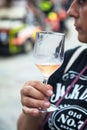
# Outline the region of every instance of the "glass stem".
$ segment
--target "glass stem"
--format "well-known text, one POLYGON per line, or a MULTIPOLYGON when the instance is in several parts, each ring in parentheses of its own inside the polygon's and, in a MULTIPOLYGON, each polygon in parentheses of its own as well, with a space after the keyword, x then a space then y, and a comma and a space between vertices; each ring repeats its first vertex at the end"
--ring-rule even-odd
POLYGON ((46 84, 48 83, 48 79, 49 78, 45 77, 43 83, 46 84))

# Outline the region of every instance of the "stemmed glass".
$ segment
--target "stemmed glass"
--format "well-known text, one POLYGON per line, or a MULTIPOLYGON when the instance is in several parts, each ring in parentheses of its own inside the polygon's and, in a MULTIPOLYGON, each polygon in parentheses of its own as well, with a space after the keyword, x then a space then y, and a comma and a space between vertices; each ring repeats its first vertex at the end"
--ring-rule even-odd
MULTIPOLYGON (((36 34, 36 38, 34 46, 34 56, 35 64, 42 74, 43 74, 44 78, 45 84, 47 84, 48 80, 49 77, 61 66, 64 60, 64 49, 65 37, 64 33, 60 33, 47 31, 43 31, 41 32, 37 32, 36 34)), ((49 112, 57 110, 57 107, 55 105, 51 104, 49 108, 46 110, 42 110, 40 107, 39 109, 43 111, 49 112)))

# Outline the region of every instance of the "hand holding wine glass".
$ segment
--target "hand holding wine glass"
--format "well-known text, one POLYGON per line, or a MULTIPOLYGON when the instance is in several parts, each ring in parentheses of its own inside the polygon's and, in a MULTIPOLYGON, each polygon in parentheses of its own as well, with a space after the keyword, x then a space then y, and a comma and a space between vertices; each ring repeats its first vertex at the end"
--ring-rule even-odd
MULTIPOLYGON (((34 49, 34 54, 35 64, 42 74, 43 74, 45 83, 46 83, 47 85, 48 79, 50 76, 51 75, 61 66, 64 60, 64 51, 65 35, 63 33, 49 32, 44 31, 42 32, 37 32, 36 37, 36 39, 34 49)), ((55 105, 51 104, 50 108, 46 109, 48 110, 43 110, 48 112, 53 111, 57 109, 55 105)))

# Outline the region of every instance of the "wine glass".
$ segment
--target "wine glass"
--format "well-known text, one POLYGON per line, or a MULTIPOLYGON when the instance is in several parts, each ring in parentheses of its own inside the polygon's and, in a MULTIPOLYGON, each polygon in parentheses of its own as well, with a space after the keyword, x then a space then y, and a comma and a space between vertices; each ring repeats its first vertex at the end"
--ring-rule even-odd
MULTIPOLYGON (((48 31, 44 31, 40 32, 37 32, 36 34, 36 38, 34 46, 34 56, 35 64, 40 71, 43 75, 44 77, 44 81, 46 85, 48 81, 48 79, 60 66, 61 66, 64 60, 64 49, 65 37, 64 33, 60 33, 48 31)), ((39 109, 43 111, 49 112, 57 110, 57 107, 55 105, 51 104, 49 108, 46 110, 42 110, 40 107, 39 109)))

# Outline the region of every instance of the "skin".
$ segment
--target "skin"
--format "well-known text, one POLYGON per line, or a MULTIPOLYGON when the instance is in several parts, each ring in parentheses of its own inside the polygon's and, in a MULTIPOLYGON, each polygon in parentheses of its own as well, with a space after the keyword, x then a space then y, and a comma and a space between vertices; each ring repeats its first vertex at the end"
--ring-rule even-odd
MULTIPOLYGON (((40 107, 43 109, 47 109, 50 105, 49 98, 52 94, 52 86, 48 85, 46 85, 38 81, 30 81, 26 83, 25 84, 21 90, 21 102, 23 107, 22 110, 23 110, 20 116, 19 117, 17 126, 18 128, 18 130, 40 130, 41 125, 45 117, 46 113, 43 113, 38 110, 39 106, 40 107)), ((87 41, 87 0, 73 0, 71 5, 67 13, 67 15, 73 17, 74 19, 74 23, 75 29, 76 29, 78 33, 78 37, 79 41, 86 43, 87 41)))
POLYGON ((18 120, 18 130, 40 130, 41 125, 44 118, 46 114, 47 113, 41 112, 38 110, 39 107, 43 109, 47 109, 50 105, 49 98, 53 93, 52 88, 52 86, 48 85, 46 85, 38 81, 30 81, 26 83, 25 84, 21 90, 21 102, 23 107, 22 109, 23 111, 18 120))
POLYGON ((86 44, 87 40, 87 0, 73 0, 73 1, 67 13, 69 16, 74 17, 74 22, 75 20, 74 24, 76 31, 77 29, 78 35, 78 40, 82 42, 85 42, 86 44))

